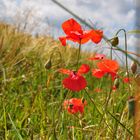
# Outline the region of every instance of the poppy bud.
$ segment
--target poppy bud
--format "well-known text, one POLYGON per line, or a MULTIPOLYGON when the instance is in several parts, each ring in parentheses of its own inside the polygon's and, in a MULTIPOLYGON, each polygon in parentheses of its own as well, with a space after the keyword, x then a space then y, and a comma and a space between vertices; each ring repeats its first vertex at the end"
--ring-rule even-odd
POLYGON ((135 61, 133 61, 131 65, 131 70, 133 74, 135 74, 137 70, 137 65, 135 61))
POLYGON ((51 60, 52 59, 48 59, 48 60, 45 65, 46 70, 47 69, 50 69, 52 65, 51 60))
POLYGON ((117 77, 114 82, 114 86, 117 88, 119 88, 119 79, 117 77))
POLYGON ((129 119, 135 115, 135 98, 132 96, 131 95, 128 99, 128 107, 129 115, 129 119))
POLYGON ((111 45, 115 47, 116 46, 119 44, 119 38, 116 36, 110 40, 111 45))

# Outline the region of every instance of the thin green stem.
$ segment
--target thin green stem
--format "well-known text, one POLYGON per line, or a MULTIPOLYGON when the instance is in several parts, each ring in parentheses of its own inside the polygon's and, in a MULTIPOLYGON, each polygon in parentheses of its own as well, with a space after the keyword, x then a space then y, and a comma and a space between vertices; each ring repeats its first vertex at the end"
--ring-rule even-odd
POLYGON ((80 40, 78 52, 77 61, 76 66, 77 64, 77 70, 78 68, 79 62, 81 49, 81 42, 80 40))
POLYGON ((109 111, 106 112, 113 118, 126 130, 127 130, 127 132, 131 135, 133 135, 131 131, 127 128, 126 128, 124 124, 123 124, 113 115, 111 115, 113 114, 109 112, 109 111))
POLYGON ((104 109, 104 113, 103 113, 99 124, 101 124, 104 117, 105 116, 108 105, 109 102, 111 97, 112 90, 113 82, 112 84, 112 80, 111 78, 110 89, 110 90, 108 94, 109 94, 106 98, 105 108, 104 109))
POLYGON ((85 90, 85 91, 88 97, 93 104, 100 115, 102 116, 102 113, 101 112, 96 105, 94 101, 93 99, 92 101, 92 99, 88 93, 86 89, 85 90))
MULTIPOLYGON (((93 104, 100 115, 103 116, 103 115, 99 109, 96 105, 94 101, 90 96, 86 89, 85 90, 85 91, 88 97, 93 104)), ((109 125, 108 125, 106 121, 104 121, 104 122, 109 129, 111 132, 112 130, 109 125)))
POLYGON ((128 73, 128 62, 127 49, 128 51, 127 47, 128 49, 127 44, 127 37, 125 29, 121 29, 117 31, 116 36, 122 31, 124 32, 125 38, 125 51, 126 53, 125 54, 126 58, 125 56, 126 64, 126 69, 128 73))
POLYGON ((4 116, 4 121, 5 133, 5 140, 7 140, 7 123, 6 114, 5 107, 5 103, 3 104, 4 116))
POLYGON ((113 54, 113 48, 114 47, 110 46, 111 47, 110 54, 110 58, 112 61, 113 56, 112 52, 113 54))
MULTIPOLYGON (((117 31, 116 36, 122 31, 124 32, 125 40, 125 53, 126 51, 125 56, 126 66, 127 76, 129 80, 129 76, 128 63, 128 58, 127 49, 128 51, 127 43, 127 39, 126 30, 125 29, 121 29, 117 31)), ((130 86, 129 89, 130 91, 130 86)))

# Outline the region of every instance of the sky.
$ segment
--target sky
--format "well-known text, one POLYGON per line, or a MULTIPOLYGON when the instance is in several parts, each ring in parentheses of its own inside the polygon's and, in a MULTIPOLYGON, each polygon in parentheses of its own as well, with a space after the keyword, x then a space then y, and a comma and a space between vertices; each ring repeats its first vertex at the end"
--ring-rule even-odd
MULTIPOLYGON (((57 0, 69 9, 81 17, 88 22, 90 22, 93 26, 97 24, 100 28, 104 28, 105 32, 110 33, 112 33, 120 28, 124 28, 130 31, 133 27, 134 22, 135 18, 135 9, 133 0, 106 0, 97 0, 57 0)), ((14 23, 15 17, 18 16, 22 18, 30 12, 30 17, 32 22, 40 22, 41 26, 37 28, 40 28, 41 31, 42 26, 48 25, 54 26, 54 28, 59 29, 60 29, 62 22, 69 18, 73 17, 50 0, 0 0, 0 20, 4 20, 9 21, 14 23)))
MULTIPOLYGON (((139 26, 137 26, 140 22, 137 17, 139 13, 140 9, 140 4, 139 0, 56 0, 59 2, 75 13, 83 19, 92 25, 101 29, 103 29, 105 35, 109 38, 113 37, 116 32, 123 27, 127 32, 136 28, 139 29, 139 26)), ((41 34, 49 34, 57 38, 61 35, 64 34, 61 28, 61 24, 66 20, 70 18, 72 18, 72 16, 50 0, 0 0, 0 21, 4 21, 18 26, 20 25, 21 30, 23 27, 28 32, 32 32, 33 34, 37 32, 41 34)), ((138 42, 138 38, 139 36, 133 34, 129 34, 128 37, 128 43, 129 49, 133 51, 134 49, 134 44, 139 44, 138 42)), ((123 43, 123 34, 120 34, 121 37, 120 42, 123 43)), ((84 25, 82 27, 86 28, 84 25)))

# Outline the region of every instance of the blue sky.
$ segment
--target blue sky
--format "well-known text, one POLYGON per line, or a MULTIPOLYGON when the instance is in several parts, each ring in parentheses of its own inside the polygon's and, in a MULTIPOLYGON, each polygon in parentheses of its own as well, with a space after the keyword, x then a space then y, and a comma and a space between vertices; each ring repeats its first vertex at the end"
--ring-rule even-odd
MULTIPOLYGON (((69 18, 73 17, 55 4, 50 0, 0 0, 0 21, 5 21, 16 25, 16 26, 20 25, 22 29, 23 25, 24 27, 25 21, 28 21, 27 28, 26 30, 33 33, 38 32, 42 34, 48 34, 48 33, 56 37, 63 34, 61 27, 62 22, 69 18)), ((138 15, 139 0, 58 0, 58 1, 88 22, 93 24, 93 26, 97 24, 99 28, 103 28, 104 30, 104 34, 108 36, 110 38, 114 35, 116 31, 122 28, 126 29, 128 31, 134 29, 135 29, 136 19, 137 15, 138 15)), ((138 36, 133 35, 129 35, 128 38, 128 43, 130 50, 134 50, 134 45, 137 40, 138 36)), ((123 36, 120 41, 122 44, 123 40, 123 36)), ((138 25, 139 21, 137 21, 138 25)))

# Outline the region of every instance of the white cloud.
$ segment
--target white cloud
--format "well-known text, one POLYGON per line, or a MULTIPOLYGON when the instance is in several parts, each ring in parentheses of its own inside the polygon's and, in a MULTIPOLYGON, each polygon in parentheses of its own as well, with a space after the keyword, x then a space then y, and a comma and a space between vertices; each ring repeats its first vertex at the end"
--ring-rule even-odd
MULTIPOLYGON (((87 21, 91 20, 94 24, 98 23, 99 26, 103 27, 106 33, 111 33, 115 31, 120 28, 124 28, 128 29, 132 27, 134 22, 135 10, 133 6, 133 1, 131 0, 107 0, 109 1, 101 0, 57 0, 61 3, 75 13, 87 21)), ((30 21, 29 19, 30 24, 33 24, 33 22, 39 22, 39 26, 37 28, 41 30, 42 30, 43 27, 48 25, 49 23, 57 28, 60 28, 62 22, 72 16, 55 4, 50 0, 0 0, 0 3, 4 3, 4 7, 3 5, 0 13, 2 13, 1 20, 10 17, 14 22, 15 15, 21 17, 20 21, 22 18, 24 23, 25 14, 26 15, 28 11, 32 11, 30 17, 30 21), (46 22, 51 21, 48 23, 46 22)))

